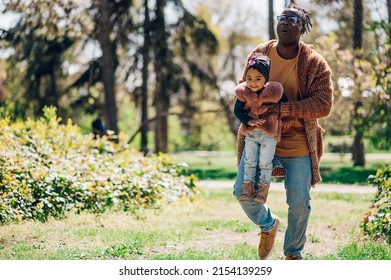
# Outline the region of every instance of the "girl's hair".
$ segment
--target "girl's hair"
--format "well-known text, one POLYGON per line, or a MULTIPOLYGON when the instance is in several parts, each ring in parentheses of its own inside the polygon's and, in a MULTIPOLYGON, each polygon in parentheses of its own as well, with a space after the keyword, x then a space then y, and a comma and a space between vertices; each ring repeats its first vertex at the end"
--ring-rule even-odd
POLYGON ((300 12, 300 16, 303 23, 304 31, 304 33, 309 33, 311 29, 312 25, 311 20, 309 14, 305 9, 298 6, 294 3, 292 2, 285 8, 288 9, 295 9, 299 11, 300 12))

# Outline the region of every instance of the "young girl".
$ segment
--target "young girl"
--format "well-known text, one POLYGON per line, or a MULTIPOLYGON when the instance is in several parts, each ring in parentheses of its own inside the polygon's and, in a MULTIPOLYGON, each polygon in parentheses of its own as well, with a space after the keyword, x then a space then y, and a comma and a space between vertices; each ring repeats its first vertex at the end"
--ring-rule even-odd
POLYGON ((283 88, 281 84, 277 82, 268 82, 270 67, 270 60, 266 56, 258 54, 254 54, 247 63, 245 70, 245 82, 238 85, 235 89, 236 99, 234 107, 235 116, 242 122, 240 133, 245 134, 245 159, 243 189, 239 199, 242 201, 249 201, 253 200, 258 203, 265 204, 267 198, 271 180, 271 175, 273 167, 272 161, 274 157, 276 145, 281 135, 281 122, 277 115, 267 113, 268 109, 264 104, 267 104, 279 102, 283 95, 283 88), (258 184, 258 191, 255 190, 256 172, 257 163, 259 165, 260 173, 258 184))

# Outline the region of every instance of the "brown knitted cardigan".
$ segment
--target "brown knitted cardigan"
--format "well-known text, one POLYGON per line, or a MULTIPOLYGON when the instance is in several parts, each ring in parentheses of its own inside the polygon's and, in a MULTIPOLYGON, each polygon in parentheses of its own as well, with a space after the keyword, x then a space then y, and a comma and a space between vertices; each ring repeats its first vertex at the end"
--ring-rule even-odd
MULTIPOLYGON (((311 185, 313 186, 322 181, 320 173, 320 159, 323 153, 323 148, 322 135, 324 131, 320 126, 317 119, 328 116, 331 110, 333 99, 333 86, 331 78, 331 70, 327 63, 321 55, 314 50, 312 46, 300 41, 297 65, 298 92, 297 101, 292 101, 281 103, 280 108, 280 117, 283 121, 285 117, 294 117, 303 118, 306 137, 311 161, 312 171, 312 176, 311 185)), ((272 40, 259 45, 249 54, 248 59, 256 52, 267 53, 268 49, 272 43, 276 42, 276 40, 272 40)), ((244 140, 245 136, 239 132, 237 135, 237 146, 238 164, 240 161, 244 145, 244 140)), ((245 80, 244 73, 240 82, 245 80)))

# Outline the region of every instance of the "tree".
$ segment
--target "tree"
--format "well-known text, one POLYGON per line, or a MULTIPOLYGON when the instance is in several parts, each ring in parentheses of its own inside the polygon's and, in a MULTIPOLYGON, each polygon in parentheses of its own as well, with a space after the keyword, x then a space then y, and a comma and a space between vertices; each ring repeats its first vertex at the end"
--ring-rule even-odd
POLYGON ((148 74, 150 59, 151 30, 150 29, 150 10, 148 6, 148 0, 144 0, 144 41, 142 49, 143 64, 142 73, 142 78, 141 99, 142 97, 141 106, 141 150, 144 154, 148 154, 148 79, 149 75, 148 74))
POLYGON ((387 30, 388 30, 389 41, 391 44, 391 26, 390 28, 391 22, 391 0, 387 0, 387 4, 388 18, 388 26, 387 30))
POLYGON ((194 57, 191 60, 188 49, 201 49, 204 45, 208 47, 209 51, 204 53, 208 54, 216 50, 216 40, 213 34, 208 30, 208 26, 203 21, 198 19, 185 9, 180 1, 174 1, 156 0, 155 17, 151 22, 151 36, 154 73, 156 80, 154 91, 154 98, 153 102, 155 110, 155 152, 168 152, 168 117, 172 113, 173 104, 171 102, 174 96, 178 96, 183 93, 191 94, 192 91, 191 80, 197 77, 201 78, 205 78, 205 73, 195 61, 200 58, 194 57), (177 19, 170 25, 166 23, 166 17, 164 10, 169 2, 175 5, 177 19), (187 76, 188 70, 193 75, 187 76))
POLYGON ((369 115, 367 123, 370 128, 369 134, 369 138, 374 146, 380 149, 388 150, 391 149, 391 86, 390 82, 391 68, 391 1, 387 0, 388 10, 388 17, 383 19, 369 22, 369 31, 375 34, 374 47, 369 57, 370 64, 376 66, 373 70, 374 87, 373 94, 375 97, 371 105, 373 109, 369 115))
POLYGON ((331 18, 335 18, 339 28, 328 34, 328 40, 320 40, 320 46, 332 39, 329 43, 324 46, 321 52, 329 61, 335 77, 335 100, 331 116, 325 120, 328 126, 327 130, 337 135, 348 132, 354 136, 353 165, 362 166, 365 162, 364 137, 370 140, 378 148, 388 149, 387 140, 391 137, 388 129, 390 121, 387 117, 390 113, 389 98, 389 86, 386 78, 390 70, 386 67, 390 63, 389 42, 386 34, 389 34, 388 18, 374 21, 371 17, 371 13, 378 15, 383 14, 373 9, 384 10, 384 3, 372 3, 371 10, 363 5, 368 3, 361 1, 325 1, 319 0, 324 4, 330 5, 332 13, 327 15, 331 18), (334 32, 337 37, 332 37, 334 32), (350 125, 346 126, 347 120, 350 125), (348 111, 352 113, 347 115, 348 111))
MULTIPOLYGON (((43 106, 52 105, 60 109, 59 99, 65 95, 64 88, 66 74, 64 64, 66 61, 66 55, 81 38, 83 33, 89 31, 89 22, 85 20, 83 12, 76 9, 76 4, 72 1, 59 1, 55 4, 45 1, 40 0, 29 3, 24 1, 4 1, 5 12, 12 12, 21 14, 16 25, 2 34, 2 40, 7 42, 7 46, 13 48, 14 52, 11 56, 9 60, 14 67, 18 67, 23 73, 19 79, 23 81, 25 86, 24 101, 17 100, 18 106, 23 107, 26 112, 28 108, 32 108, 34 115, 41 114, 43 106)), ((63 116, 64 110, 58 110, 59 114, 63 116)))
POLYGON ((355 70, 354 75, 355 73, 354 81, 355 83, 353 95, 353 99, 354 105, 352 114, 353 126, 355 133, 352 148, 353 166, 365 166, 365 158, 364 145, 363 141, 366 123, 363 122, 363 116, 361 110, 362 106, 361 95, 362 95, 361 88, 361 82, 358 77, 357 73, 362 70, 360 68, 360 63, 355 63, 356 60, 360 60, 362 45, 362 36, 363 14, 363 7, 362 0, 354 0, 354 21, 353 44, 353 48, 355 52, 354 60, 355 70))
POLYGON ((268 23, 269 35, 269 39, 274 39, 276 38, 275 34, 274 21, 274 11, 273 6, 274 8, 274 2, 273 0, 269 0, 268 11, 268 23))
POLYGON ((94 18, 96 23, 97 30, 95 35, 100 44, 102 52, 102 64, 101 68, 102 78, 102 82, 104 86, 104 92, 105 100, 104 105, 108 122, 108 128, 114 131, 115 134, 118 134, 118 126, 116 96, 116 78, 115 76, 118 63, 117 49, 120 42, 121 34, 125 30, 129 30, 126 26, 132 26, 129 17, 129 8, 132 4, 132 0, 113 1, 105 0, 95 0, 92 8, 97 11, 94 18))
MULTIPOLYGON (((183 6, 180 1, 159 1, 154 9, 150 9, 150 19, 144 16, 142 25, 144 44, 141 48, 140 55, 143 59, 143 83, 139 92, 141 92, 141 99, 146 102, 144 96, 147 90, 153 91, 153 108, 147 107, 148 113, 143 109, 140 115, 147 114, 148 118, 142 118, 140 126, 130 138, 129 143, 135 139, 136 135, 144 130, 145 137, 142 141, 147 141, 146 135, 151 123, 155 126, 154 132, 155 152, 163 152, 168 150, 169 130, 169 118, 179 118, 182 124, 190 118, 197 107, 192 97, 194 90, 195 80, 199 79, 204 81, 204 85, 212 80, 207 70, 210 65, 206 62, 210 61, 212 53, 216 53, 217 47, 216 39, 204 21, 196 17, 183 6), (170 24, 167 24, 165 11, 170 10, 170 24), (146 48, 148 44, 150 58, 144 58, 147 54, 146 48), (147 88, 146 76, 155 78, 149 80, 147 88), (155 115, 149 116, 149 109, 155 115), (152 62, 148 67, 148 59, 152 62), (168 3, 176 5, 171 7, 168 3), (149 20, 149 25, 144 23, 149 20)), ((144 6, 144 13, 147 11, 144 6)), ((143 108, 146 106, 141 104, 143 108)))
POLYGON ((173 74, 172 54, 168 47, 168 39, 169 35, 166 29, 166 26, 164 10, 166 4, 166 0, 156 0, 156 17, 154 23, 155 38, 154 46, 155 58, 154 62, 156 78, 155 96, 154 100, 156 117, 155 128, 155 152, 168 152, 168 113, 170 105, 170 84, 173 78, 173 74))
POLYGON ((209 13, 205 12, 206 8, 198 13, 207 21, 210 22, 212 17, 217 19, 215 20, 216 24, 213 28, 218 30, 219 36, 219 56, 214 71, 218 86, 217 92, 218 94, 218 100, 225 112, 226 117, 229 123, 230 129, 235 137, 239 123, 233 113, 233 91, 235 86, 241 77, 249 50, 252 50, 259 42, 268 38, 267 34, 267 29, 263 29, 261 25, 255 34, 247 31, 255 24, 250 19, 260 18, 260 11, 252 9, 252 7, 238 11, 231 2, 221 1, 216 1, 214 5, 208 4, 209 13))
POLYGON ((98 28, 97 37, 98 40, 102 49, 102 66, 101 70, 102 74, 102 81, 104 86, 105 104, 105 109, 108 121, 108 128, 114 131, 115 134, 118 134, 117 117, 116 92, 115 89, 115 71, 117 66, 116 45, 117 42, 111 37, 114 27, 114 23, 110 20, 110 16, 112 9, 109 4, 109 0, 99 0, 97 5, 98 15, 96 18, 96 24, 98 28))

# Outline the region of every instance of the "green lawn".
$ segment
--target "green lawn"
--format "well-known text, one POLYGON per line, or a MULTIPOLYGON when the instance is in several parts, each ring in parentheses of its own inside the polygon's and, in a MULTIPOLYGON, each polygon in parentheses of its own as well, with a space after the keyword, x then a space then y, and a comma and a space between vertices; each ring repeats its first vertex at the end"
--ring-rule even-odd
MULTIPOLYGON (((321 172, 324 183, 356 184, 361 185, 367 185, 367 179, 369 175, 374 175, 378 169, 384 164, 389 164, 390 160, 389 158, 383 158, 381 154, 377 156, 371 155, 365 167, 353 167, 348 154, 341 158, 339 154, 328 154, 322 158, 321 165, 321 172)), ((236 159, 234 152, 184 152, 180 153, 170 154, 174 159, 180 162, 185 162, 189 165, 188 173, 194 173, 202 180, 212 179, 215 180, 231 180, 235 178, 237 170, 236 159)))
MULTIPOLYGON (((257 260, 258 230, 248 219, 233 196, 231 188, 204 189, 193 202, 183 200, 159 210, 146 210, 141 216, 135 217, 125 213, 109 213, 98 216, 84 213, 79 215, 73 214, 65 220, 50 220, 45 223, 31 221, 1 226, 0 245, 0 260, 76 260, 80 259, 103 260, 116 260, 120 259, 141 260, 145 259, 152 260, 257 260)), ((389 246, 364 241, 360 233, 359 225, 364 212, 370 205, 373 194, 346 194, 313 192, 312 197, 312 211, 304 255, 305 259, 391 259, 391 250, 389 246)), ((284 191, 271 191, 268 201, 269 205, 282 221, 271 260, 283 259, 282 247, 287 218, 287 211, 284 191)))

